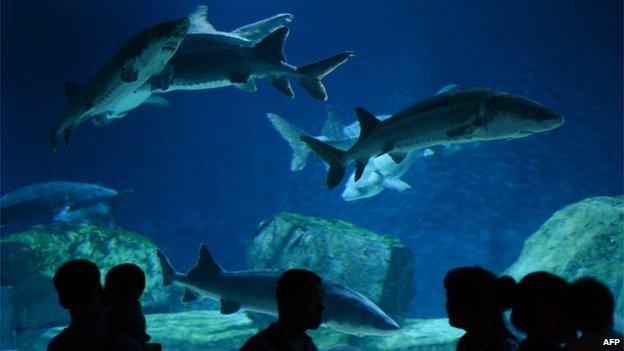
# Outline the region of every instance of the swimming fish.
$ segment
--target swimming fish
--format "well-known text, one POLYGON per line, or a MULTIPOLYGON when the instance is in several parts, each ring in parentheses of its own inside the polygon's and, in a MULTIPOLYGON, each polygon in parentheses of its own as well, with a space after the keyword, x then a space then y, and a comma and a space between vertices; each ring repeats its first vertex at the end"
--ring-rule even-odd
POLYGON ((75 83, 66 83, 65 90, 66 95, 69 100, 69 106, 63 115, 59 124, 51 133, 49 137, 53 153, 57 149, 60 139, 64 139, 65 146, 69 144, 73 131, 79 124, 92 117, 108 113, 111 108, 127 95, 135 91, 156 74, 162 72, 166 64, 176 51, 184 38, 189 27, 189 19, 184 17, 177 20, 157 24, 144 30, 126 42, 119 51, 114 54, 87 83, 82 89, 75 83))
MULTIPOLYGON (((203 298, 208 298, 220 301, 220 309, 222 314, 231 314, 243 309, 274 315, 277 315, 277 306, 275 298, 275 293, 277 282, 282 272, 278 271, 257 270, 237 271, 225 271, 215 260, 209 251, 206 245, 202 243, 199 250, 198 261, 186 274, 176 272, 167 258, 160 250, 157 251, 163 274, 163 281, 165 285, 175 284, 185 288, 183 301, 187 302, 203 298)), ((399 325, 376 305, 363 295, 341 284, 328 280, 324 280, 324 323, 331 328, 348 334, 365 335, 385 335, 400 329, 399 325)))
POLYGON ((370 158, 388 154, 397 164, 402 162, 410 151, 441 145, 455 144, 494 140, 519 138, 553 129, 564 123, 563 116, 521 96, 481 89, 465 90, 455 90, 434 96, 421 101, 383 121, 376 118, 373 114, 362 108, 357 108, 356 112, 361 129, 360 135, 356 143, 347 150, 341 150, 309 136, 300 137, 311 149, 329 165, 329 169, 326 184, 329 189, 337 187, 345 176, 346 166, 355 161, 356 166, 354 181, 359 180, 370 158))
MULTIPOLYGON (((252 43, 260 40, 278 28, 283 26, 291 22, 294 16, 291 14, 283 13, 237 28, 230 32, 220 31, 207 21, 208 9, 206 6, 199 6, 189 15, 190 27, 187 34, 210 33, 238 38, 238 39, 252 43)), ((92 119, 92 122, 97 125, 104 125, 126 116, 128 113, 142 105, 149 105, 163 107, 169 106, 169 102, 162 96, 153 94, 154 90, 159 90, 152 86, 151 81, 148 81, 136 90, 121 97, 116 103, 109 107, 106 114, 99 115, 92 119)), ((171 67, 165 66, 165 69, 154 76, 158 86, 163 87, 167 86, 173 75, 173 71, 171 67)))
POLYGON ((290 97, 295 97, 289 79, 296 79, 311 96, 320 100, 327 100, 327 94, 321 79, 348 60, 355 53, 347 51, 332 57, 300 67, 293 66, 286 62, 283 47, 289 32, 288 27, 280 27, 258 42, 254 42, 234 36, 211 33, 188 34, 178 51, 168 64, 172 70, 171 80, 161 84, 162 80, 156 77, 152 79, 152 85, 161 91, 210 89, 234 85, 241 90, 251 92, 257 90, 254 79, 265 78, 281 93, 290 97))
POLYGON ((79 219, 78 215, 86 216, 88 211, 92 214, 98 213, 102 215, 110 212, 120 194, 116 190, 93 184, 83 183, 54 181, 34 184, 19 189, 4 195, 0 199, 0 219, 2 224, 26 221, 47 221, 52 219, 63 221, 75 221, 79 219))

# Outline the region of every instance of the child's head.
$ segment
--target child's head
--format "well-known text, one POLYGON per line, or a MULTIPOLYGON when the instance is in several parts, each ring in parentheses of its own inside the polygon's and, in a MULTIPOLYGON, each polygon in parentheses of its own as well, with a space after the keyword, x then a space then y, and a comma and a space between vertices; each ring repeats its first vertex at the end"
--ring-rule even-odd
POLYGON ((142 269, 135 264, 125 263, 116 266, 110 269, 106 275, 105 280, 105 289, 107 296, 112 303, 119 303, 135 301, 139 300, 145 288, 145 275, 142 269))
POLYGON ((503 311, 511 307, 515 282, 511 277, 505 276, 499 278, 493 273, 478 266, 471 267, 459 267, 448 272, 444 280, 447 299, 446 307, 449 318, 449 323, 453 326, 466 330, 493 327, 502 325, 502 320, 503 311))
POLYGON ((566 309, 566 298, 569 291, 569 284, 563 279, 553 274, 546 272, 536 272, 527 275, 519 282, 514 306, 512 311, 511 320, 515 327, 526 333, 528 337, 532 336, 559 342, 565 341, 572 336, 566 309))

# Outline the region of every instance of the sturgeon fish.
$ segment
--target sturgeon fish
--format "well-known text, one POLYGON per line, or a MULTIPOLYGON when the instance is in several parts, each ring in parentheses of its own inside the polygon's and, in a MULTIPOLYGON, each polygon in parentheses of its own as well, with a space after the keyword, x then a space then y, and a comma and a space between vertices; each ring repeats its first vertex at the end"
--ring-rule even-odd
MULTIPOLYGON (((185 288, 183 301, 188 302, 203 298, 209 298, 220 302, 220 310, 222 314, 231 314, 244 309, 277 316, 277 307, 275 293, 278 280, 282 272, 278 271, 255 270, 239 271, 225 271, 215 260, 209 251, 206 245, 202 243, 199 250, 198 261, 186 274, 176 272, 167 258, 160 250, 157 251, 163 274, 164 285, 175 284, 185 288)), ((344 333, 359 335, 385 335, 400 329, 399 325, 376 305, 363 295, 341 284, 328 280, 324 280, 324 323, 329 327, 344 333)))
POLYGON ((93 184, 70 182, 45 182, 27 186, 4 195, 0 199, 0 220, 2 225, 15 222, 55 219, 69 221, 77 218, 78 210, 89 209, 110 213, 111 207, 120 195, 116 190, 93 184))
MULTIPOLYGON (((222 31, 217 30, 208 20, 208 8, 205 6, 199 6, 189 15, 190 27, 187 34, 202 34, 211 33, 215 35, 234 37, 243 41, 248 41, 251 45, 260 40, 275 30, 290 23, 294 17, 292 14, 282 13, 235 29, 230 32, 222 31)), ((153 94, 156 89, 151 85, 153 84, 149 81, 142 86, 118 100, 113 106, 110 106, 106 114, 99 115, 92 120, 95 125, 105 125, 123 117, 133 110, 142 105, 149 105, 163 107, 169 106, 169 102, 164 97, 153 94)), ((152 78, 158 81, 157 84, 160 88, 167 88, 173 74, 173 70, 166 65, 167 69, 152 78)))
POLYGON ((65 146, 69 144, 73 131, 79 124, 92 117, 108 113, 110 109, 129 94, 133 93, 153 76, 160 73, 178 48, 186 34, 189 27, 189 19, 185 17, 174 21, 157 24, 144 30, 126 42, 119 51, 115 53, 89 81, 82 89, 74 83, 66 83, 65 92, 69 100, 69 106, 63 115, 59 124, 51 133, 50 138, 53 153, 57 149, 60 139, 64 139, 65 146))
POLYGON ((373 114, 362 108, 355 108, 361 129, 360 135, 356 143, 347 150, 341 150, 309 136, 299 138, 330 166, 325 184, 330 189, 337 187, 345 176, 346 166, 355 161, 356 167, 354 181, 359 180, 370 158, 387 154, 397 163, 401 163, 410 151, 441 145, 457 144, 484 141, 521 138, 537 133, 549 131, 563 124, 564 120, 563 116, 521 96, 487 90, 475 89, 463 91, 453 91, 437 95, 419 102, 383 121, 376 118, 373 114))
POLYGON ((327 100, 326 90, 321 81, 328 74, 348 60, 355 53, 348 51, 337 55, 305 66, 295 67, 286 62, 283 47, 289 32, 288 27, 280 27, 256 43, 236 36, 209 33, 189 34, 169 63, 172 73, 171 80, 163 82, 160 78, 151 82, 154 87, 163 91, 210 89, 234 85, 241 90, 251 92, 257 90, 254 79, 259 78, 267 78, 274 87, 283 94, 292 98, 294 94, 289 79, 296 79, 311 96, 320 100, 327 100))

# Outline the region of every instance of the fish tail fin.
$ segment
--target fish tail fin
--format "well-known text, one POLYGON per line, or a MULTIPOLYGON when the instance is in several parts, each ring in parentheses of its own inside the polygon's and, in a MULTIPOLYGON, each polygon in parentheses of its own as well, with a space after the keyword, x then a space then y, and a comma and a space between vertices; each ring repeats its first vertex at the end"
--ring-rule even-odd
POLYGON ((176 274, 175 270, 168 259, 163 252, 157 249, 157 254, 160 264, 162 272, 163 280, 163 286, 167 286, 171 285, 173 281, 176 274))
POLYGON ((339 185, 345 175, 346 169, 344 162, 345 151, 335 148, 309 136, 301 136, 300 140, 307 144, 313 152, 324 160, 329 165, 329 169, 327 177, 326 184, 329 189, 333 189, 339 185))
POLYGON ((301 86, 305 89, 308 94, 317 99, 323 101, 327 100, 327 92, 321 80, 335 69, 347 61, 351 57, 355 55, 353 51, 349 51, 303 66, 297 68, 297 71, 303 75, 299 80, 301 86))
POLYGON ((291 171, 298 171, 303 169, 306 165, 310 152, 310 148, 307 147, 305 143, 300 140, 300 137, 308 135, 308 134, 277 115, 271 113, 267 113, 267 117, 280 134, 288 143, 292 150, 292 158, 290 168, 291 171))

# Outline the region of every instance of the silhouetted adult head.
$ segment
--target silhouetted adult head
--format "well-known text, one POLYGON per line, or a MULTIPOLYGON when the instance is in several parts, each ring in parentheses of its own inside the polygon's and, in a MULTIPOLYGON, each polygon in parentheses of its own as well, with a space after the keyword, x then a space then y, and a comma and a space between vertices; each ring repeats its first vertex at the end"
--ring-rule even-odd
POLYGON ((292 269, 283 273, 278 280, 276 291, 279 317, 279 321, 286 324, 290 327, 304 330, 309 329, 317 329, 320 325, 322 321, 323 305, 323 290, 322 279, 316 274, 310 271, 301 269, 292 269))
POLYGON ((146 281, 145 274, 141 268, 134 264, 128 263, 124 263, 111 268, 107 273, 105 279, 105 288, 107 296, 113 303, 119 302, 121 303, 139 300, 145 288, 145 283, 146 281))
POLYGON ((467 331, 480 329, 503 328, 503 312, 512 306, 515 283, 512 277, 504 276, 499 278, 493 273, 478 266, 456 268, 448 272, 444 280, 447 300, 446 307, 450 325, 467 331))
POLYGON ((568 303, 569 301, 569 307, 568 311, 573 327, 585 333, 589 332, 602 333, 606 333, 610 331, 613 325, 613 318, 615 305, 613 296, 609 288, 597 280, 589 277, 585 277, 575 281, 570 285, 568 303))
POLYGON ((62 265, 56 272, 53 278, 53 282, 58 295, 60 305, 65 309, 74 310, 83 310, 97 308, 101 308, 102 292, 102 288, 100 278, 100 272, 98 268, 93 262, 82 259, 70 261, 62 265))
POLYGON ((546 272, 535 272, 524 277, 517 286, 516 297, 511 316, 511 320, 514 326, 527 334, 527 338, 534 336, 543 340, 564 341, 572 337, 572 333, 566 311, 566 299, 570 285, 563 279, 553 274, 546 272))

